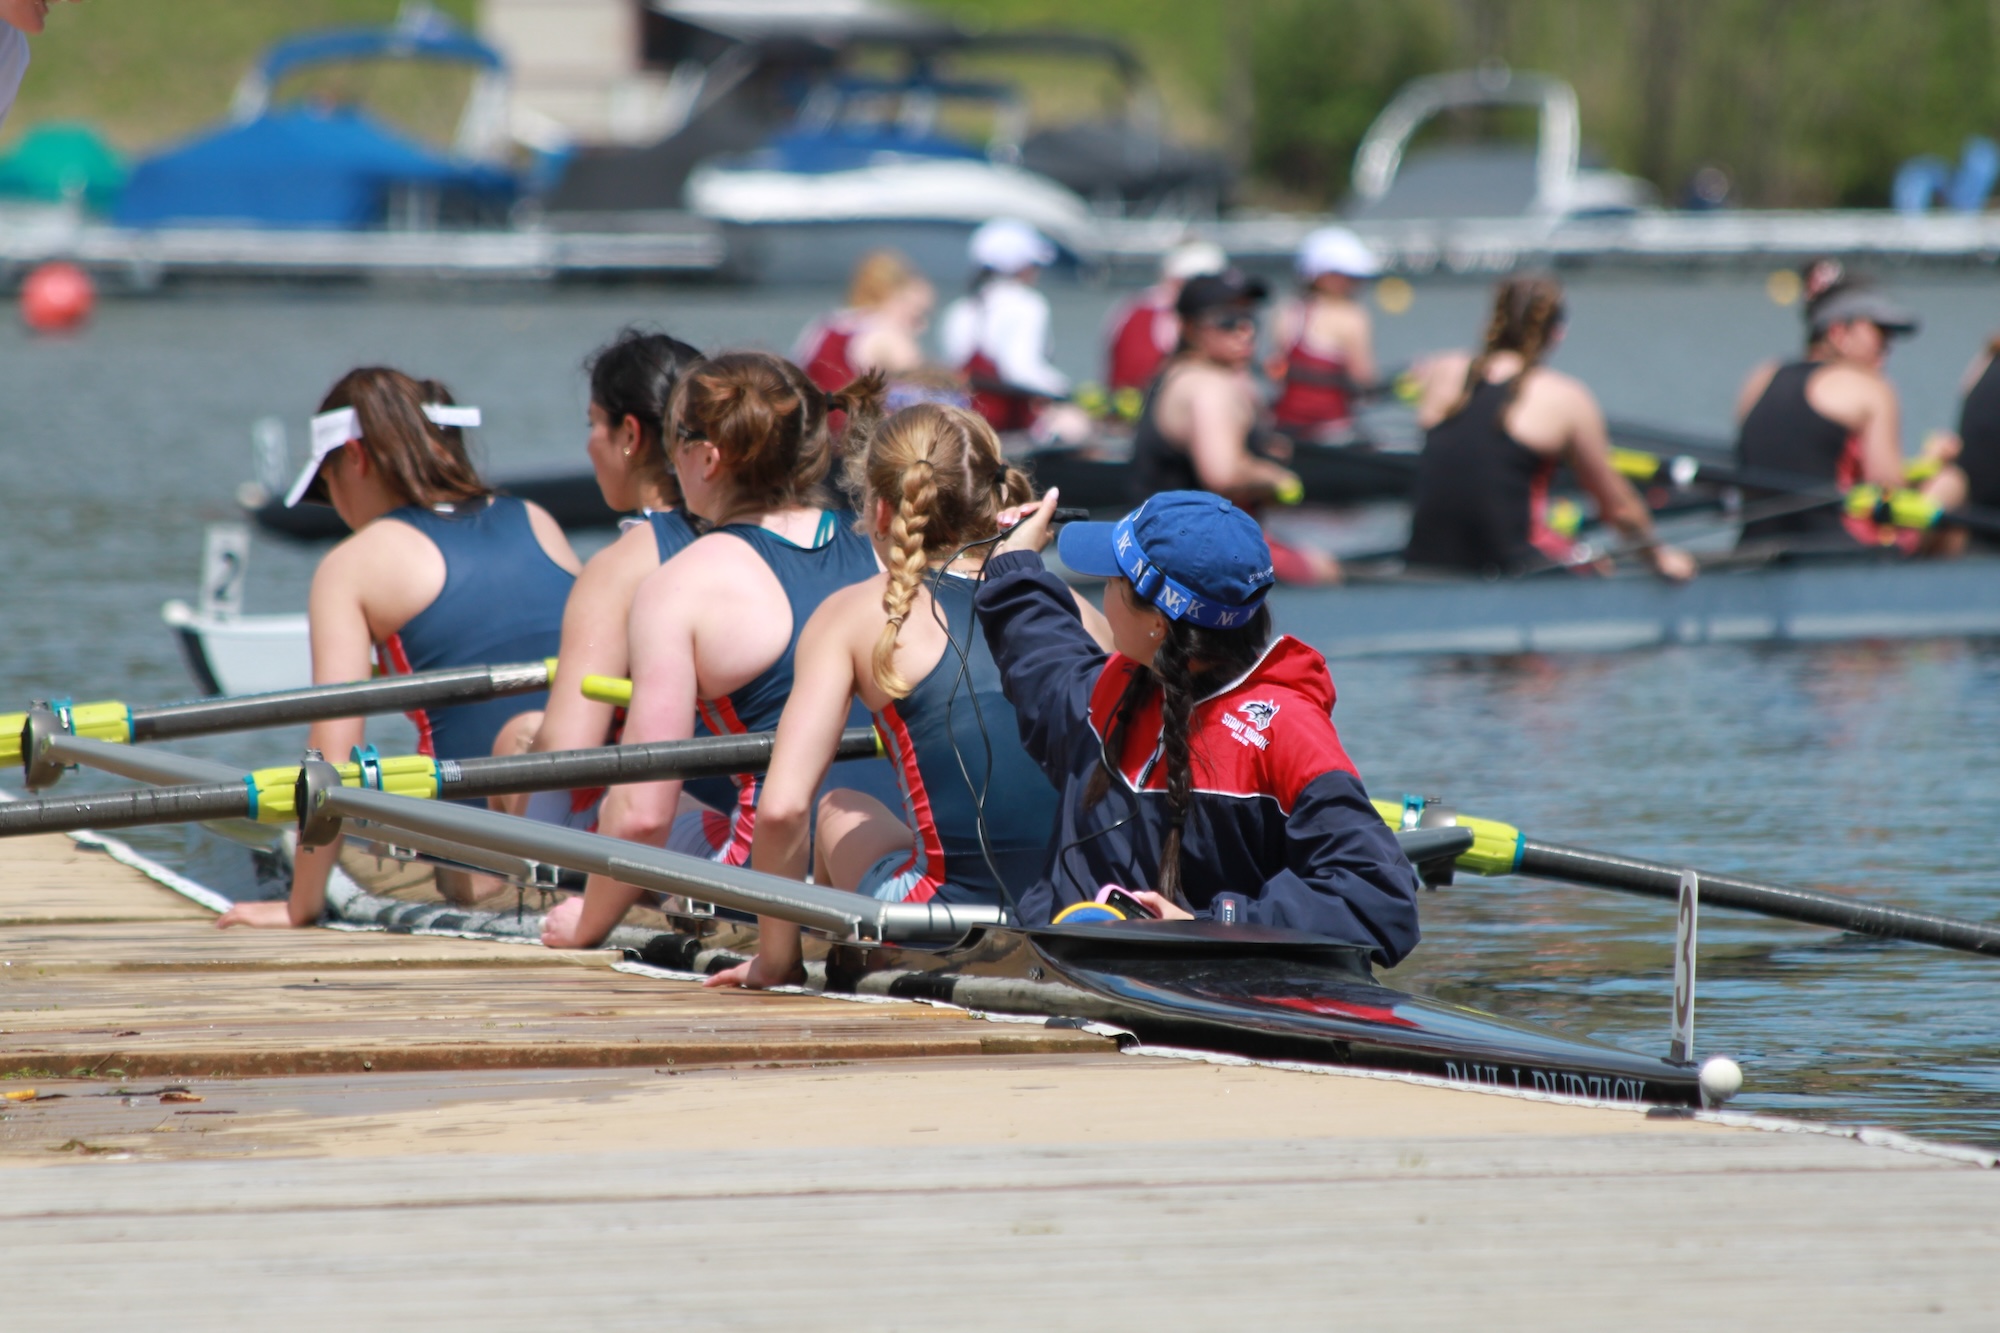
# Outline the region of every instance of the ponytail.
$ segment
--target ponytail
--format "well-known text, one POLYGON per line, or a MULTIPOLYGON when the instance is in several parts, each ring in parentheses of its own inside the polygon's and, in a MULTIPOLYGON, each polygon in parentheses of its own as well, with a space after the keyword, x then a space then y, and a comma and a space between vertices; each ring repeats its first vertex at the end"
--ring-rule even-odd
POLYGON ((1465 410, 1484 379, 1494 354, 1512 351, 1523 358, 1523 368, 1506 384, 1501 410, 1511 405, 1527 375, 1540 364, 1564 319, 1563 288, 1555 278, 1544 275, 1526 275, 1506 279, 1496 287, 1493 308, 1480 350, 1471 361, 1459 395, 1445 415, 1449 418, 1465 410))
POLYGON ((997 435, 981 417, 954 406, 923 402, 884 418, 882 382, 879 372, 848 387, 834 400, 850 413, 845 434, 844 482, 866 524, 872 524, 875 501, 890 505, 888 580, 882 607, 889 618, 875 647, 871 666, 877 685, 892 698, 904 698, 913 687, 894 671, 892 655, 931 559, 955 554, 998 533, 999 511, 1033 501, 1034 490, 1025 473, 1005 461, 997 435))

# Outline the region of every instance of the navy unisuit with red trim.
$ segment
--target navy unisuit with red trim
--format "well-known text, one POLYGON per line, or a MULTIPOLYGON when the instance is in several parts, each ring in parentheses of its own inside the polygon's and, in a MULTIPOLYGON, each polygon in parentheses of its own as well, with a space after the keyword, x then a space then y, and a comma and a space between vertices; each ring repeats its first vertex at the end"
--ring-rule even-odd
MULTIPOLYGON (((1192 801, 1182 835, 1182 887, 1197 917, 1214 917, 1218 897, 1230 895, 1241 919, 1369 947, 1376 961, 1393 966, 1418 942, 1417 874, 1371 803, 1331 721, 1335 691, 1322 656, 1294 638, 1281 635, 1248 674, 1197 703, 1191 718, 1192 801)), ((1106 884, 1153 889, 1169 818, 1157 689, 1143 703, 1114 762, 1118 776, 1101 802, 1085 809, 1084 795, 1127 681, 1141 666, 1127 657, 1105 654, 1084 630, 1067 587, 1031 552, 1005 552, 989 560, 976 608, 1018 719, 1022 744, 1054 783, 1060 797, 1055 841, 1041 877, 1020 901, 1024 924, 1046 924, 1062 907, 1092 898, 1106 884)))

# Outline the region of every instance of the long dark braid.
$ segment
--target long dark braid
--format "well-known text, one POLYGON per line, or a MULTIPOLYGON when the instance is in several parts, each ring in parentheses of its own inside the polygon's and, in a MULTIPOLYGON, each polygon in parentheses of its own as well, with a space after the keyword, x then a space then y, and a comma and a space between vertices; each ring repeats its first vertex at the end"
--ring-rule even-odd
POLYGON ((1562 320, 1564 290, 1553 276, 1532 274, 1505 279, 1496 287, 1493 307, 1481 349, 1470 362, 1461 392, 1445 416, 1452 417, 1466 409, 1478 387, 1483 383, 1494 354, 1511 350, 1522 357, 1524 366, 1506 385, 1501 411, 1510 406, 1521 384, 1547 351, 1562 320))
MULTIPOLYGON (((1184 620, 1169 622, 1151 668, 1136 670, 1122 692, 1104 750, 1116 761, 1123 755, 1131 724, 1151 688, 1157 686, 1161 693, 1161 759, 1165 763, 1169 826, 1161 847, 1155 891, 1183 908, 1192 910, 1183 888, 1181 857, 1184 830, 1192 808, 1192 714, 1198 699, 1247 674, 1261 658, 1271 639, 1272 621, 1268 608, 1260 606, 1248 622, 1234 629, 1208 629, 1184 620)), ((1108 790, 1110 773, 1102 763, 1084 788, 1084 807, 1094 806, 1108 790)), ((1136 604, 1143 604, 1122 580, 1119 590, 1136 604)))

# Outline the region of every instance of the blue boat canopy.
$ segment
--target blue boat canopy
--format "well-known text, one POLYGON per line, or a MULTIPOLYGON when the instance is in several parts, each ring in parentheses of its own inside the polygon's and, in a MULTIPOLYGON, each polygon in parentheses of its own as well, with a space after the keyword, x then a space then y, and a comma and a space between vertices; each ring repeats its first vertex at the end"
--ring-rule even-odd
POLYGON ((506 164, 506 74, 502 56, 426 5, 413 5, 388 27, 336 29, 292 37, 272 47, 237 89, 230 123, 137 163, 114 216, 121 225, 136 227, 211 225, 350 230, 389 226, 500 225, 519 192, 521 180, 506 164), (451 152, 433 148, 357 107, 301 103, 273 106, 270 93, 283 78, 314 65, 374 59, 431 61, 472 65, 479 71, 451 152))
POLYGON ((278 109, 247 125, 230 127, 146 160, 135 166, 114 216, 124 226, 220 225, 357 230, 385 225, 398 191, 430 191, 447 214, 505 209, 515 195, 516 179, 506 170, 458 161, 398 134, 360 109, 300 107, 278 109))

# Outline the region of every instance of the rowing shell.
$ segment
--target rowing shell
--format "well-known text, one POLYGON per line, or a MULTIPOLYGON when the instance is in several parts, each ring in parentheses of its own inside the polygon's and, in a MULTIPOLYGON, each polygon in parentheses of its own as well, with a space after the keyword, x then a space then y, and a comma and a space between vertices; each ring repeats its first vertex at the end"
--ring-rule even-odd
POLYGON ((1328 589, 1279 589, 1269 598, 1279 625, 1330 657, 1418 654, 1504 655, 1531 652, 1614 651, 1674 644, 1804 642, 2000 635, 2000 557, 1971 557, 1953 562, 1863 558, 1801 561, 1753 568, 1713 569, 1681 586, 1638 572, 1605 578, 1558 572, 1511 580, 1395 578, 1328 589))

